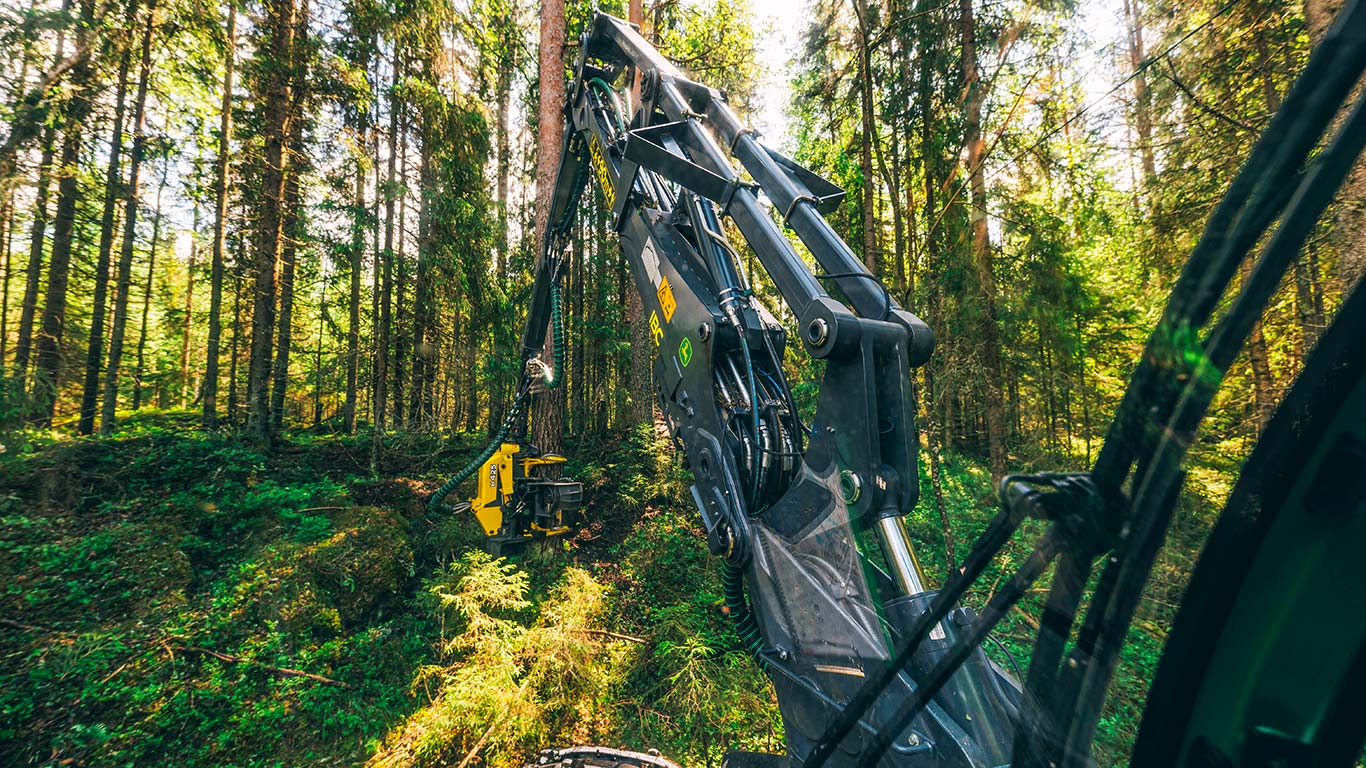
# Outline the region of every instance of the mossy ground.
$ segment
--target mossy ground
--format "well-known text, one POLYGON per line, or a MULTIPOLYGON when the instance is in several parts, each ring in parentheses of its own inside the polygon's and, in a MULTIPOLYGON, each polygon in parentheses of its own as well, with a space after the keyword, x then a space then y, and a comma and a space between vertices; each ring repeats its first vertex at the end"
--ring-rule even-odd
MULTIPOLYGON (((20 765, 405 765, 455 763, 477 751, 485 765, 517 765, 544 746, 585 743, 658 749, 689 766, 716 765, 727 748, 781 750, 781 729, 770 687, 740 647, 720 611, 721 588, 674 454, 646 428, 610 446, 579 446, 573 473, 587 483, 590 523, 570 543, 527 548, 504 562, 481 555, 473 520, 428 516, 421 501, 445 473, 479 449, 480 437, 406 438, 388 445, 380 473, 369 473, 368 438, 293 433, 268 456, 229 435, 201 432, 190 414, 152 414, 134 419, 114 438, 80 440, 37 437, 0 455, 0 763, 20 765)), ((1194 496, 1183 511, 1124 655, 1116 690, 1102 723, 1097 755, 1104 766, 1123 762, 1172 612, 1211 510, 1194 496)), ((945 456, 944 500, 961 555, 991 514, 986 473, 973 461, 945 456)), ((946 570, 945 545, 927 476, 924 497, 910 524, 927 570, 936 581, 946 570)), ((1020 611, 997 634, 1022 665, 1032 641, 1031 620, 1020 611)), ((1000 559, 989 578, 1001 577, 1024 552, 1023 542, 1000 559)))

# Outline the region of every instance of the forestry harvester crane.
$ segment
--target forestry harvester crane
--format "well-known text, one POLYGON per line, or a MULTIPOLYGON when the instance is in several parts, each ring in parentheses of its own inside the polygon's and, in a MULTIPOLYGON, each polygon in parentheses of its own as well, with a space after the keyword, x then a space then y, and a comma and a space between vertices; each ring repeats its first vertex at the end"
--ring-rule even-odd
MULTIPOLYGON (((600 187, 642 303, 652 351, 656 402, 693 476, 691 492, 710 550, 721 562, 726 602, 738 636, 771 680, 784 723, 786 755, 728 755, 730 766, 915 766, 957 768, 1092 766, 1091 745, 1121 646, 1166 529, 1183 475, 1180 461, 1222 377, 1289 263, 1366 142, 1366 108, 1353 86, 1366 66, 1366 9, 1349 1, 1224 198, 1171 295, 1092 471, 1007 477, 1000 485, 1001 508, 964 559, 935 587, 918 562, 904 521, 919 495, 912 370, 932 358, 934 334, 867 270, 824 217, 840 202, 843 190, 759 141, 715 90, 689 79, 625 22, 598 12, 581 42, 565 112, 567 129, 522 342, 523 374, 505 420, 488 449, 432 497, 434 507, 471 475, 479 484, 469 506, 496 547, 569 532, 583 502, 581 485, 541 474, 564 458, 541 454, 525 437, 527 403, 541 388, 559 385, 564 349, 559 288, 573 216, 587 183, 600 187), (1033 654, 1023 681, 1000 668, 981 649, 993 628, 1040 577, 1051 576, 1033 654), (978 613, 959 601, 1013 536, 1035 530, 1031 552, 978 613), (792 343, 825 367, 813 419, 801 419, 781 362, 792 343), (786 322, 757 299, 725 219, 777 289, 786 322), (1211 319, 1244 255, 1260 246, 1255 265, 1225 312, 1211 319), (541 361, 548 326, 553 326, 553 362, 541 361), (815 262, 814 270, 788 236, 790 230, 815 262)), ((1152 690, 1133 764, 1164 766, 1326 765, 1360 749, 1366 672, 1366 601, 1360 557, 1323 558, 1366 542, 1366 387, 1362 386, 1366 291, 1348 299, 1254 454, 1211 540, 1220 544, 1198 567, 1180 614, 1152 690), (1326 601, 1319 593, 1334 575, 1355 574, 1355 587, 1326 601), (1276 552, 1272 530, 1299 549, 1276 552)), ((543 752, 539 764, 573 766, 669 766, 663 757, 592 747, 543 752)))

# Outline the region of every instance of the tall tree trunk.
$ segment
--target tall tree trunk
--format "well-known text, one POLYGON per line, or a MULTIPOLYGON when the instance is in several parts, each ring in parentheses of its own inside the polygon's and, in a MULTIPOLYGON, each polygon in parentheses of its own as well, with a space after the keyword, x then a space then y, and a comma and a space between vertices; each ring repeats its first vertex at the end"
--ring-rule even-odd
POLYGON ((326 326, 327 290, 327 283, 325 278, 321 281, 322 287, 322 294, 318 308, 318 323, 314 359, 313 414, 312 425, 314 429, 320 428, 323 412, 321 395, 323 388, 323 368, 322 364, 324 331, 326 326))
POLYGON ((157 0, 148 0, 146 8, 147 17, 141 43, 141 60, 133 123, 134 137, 130 158, 130 167, 120 255, 115 288, 114 313, 100 427, 101 434, 110 434, 115 424, 119 377, 128 312, 128 299, 131 287, 131 273, 139 205, 138 197, 141 171, 147 143, 145 128, 146 104, 152 69, 151 44, 156 22, 157 0))
POLYGON ((226 225, 228 202, 227 178, 229 169, 229 153, 231 146, 232 114, 232 94, 235 69, 236 39, 236 2, 229 1, 222 89, 214 188, 215 202, 214 229, 212 247, 211 281, 203 397, 203 426, 212 429, 217 425, 217 403, 222 322, 222 293, 224 272, 226 225))
MULTIPOLYGON (((347 434, 354 434, 356 423, 357 397, 360 344, 360 317, 362 257, 364 249, 364 215, 366 208, 364 191, 365 165, 358 158, 354 186, 353 236, 350 251, 350 272, 349 319, 347 342, 347 374, 344 413, 344 428, 347 434)), ((357 127, 358 137, 364 127, 357 127)))
POLYGON ((1316 246, 1311 243, 1304 257, 1296 260, 1294 268, 1294 280, 1296 295, 1296 310, 1298 322, 1298 333, 1296 337, 1296 357, 1302 363, 1306 360, 1325 324, 1324 312, 1316 246))
MULTIPOLYGON (((4 364, 8 349, 10 283, 12 278, 13 258, 13 236, 15 221, 15 200, 14 189, 5 190, 3 201, 0 205, 0 248, 3 248, 3 277, 0 283, 0 378, 7 375, 4 364)), ((20 99, 27 84, 29 61, 28 57, 24 56, 14 92, 16 102, 20 99)), ((30 10, 36 9, 38 3, 34 0, 30 5, 30 10)))
POLYGON ((405 288, 408 283, 408 274, 406 253, 407 189, 408 164, 407 159, 406 122, 400 117, 400 176, 402 183, 400 190, 397 236, 395 295, 395 314, 394 386, 393 393, 394 423, 405 424, 406 370, 405 363, 408 356, 408 341, 411 337, 410 313, 405 309, 405 288))
POLYGON ((375 351, 373 398, 374 424, 372 429, 371 472, 378 472, 387 417, 389 345, 391 337, 395 199, 397 142, 399 127, 399 101, 396 93, 399 74, 398 52, 396 47, 393 57, 393 69, 389 93, 389 121, 387 141, 387 161, 386 178, 382 193, 384 209, 384 242, 376 269, 380 276, 379 317, 374 331, 375 351))
POLYGON ((195 274, 199 250, 198 234, 200 221, 200 208, 197 201, 193 207, 193 233, 190 239, 190 251, 186 271, 187 278, 183 309, 182 335, 179 362, 181 390, 181 408, 188 408, 191 387, 190 362, 192 347, 195 274))
POLYGON ((381 249, 383 177, 380 160, 381 134, 379 123, 383 60, 380 41, 377 35, 372 42, 376 54, 373 59, 373 68, 370 75, 372 86, 370 96, 374 111, 370 119, 368 132, 372 170, 373 196, 369 210, 371 265, 370 320, 371 326, 370 375, 367 379, 365 399, 369 421, 373 432, 378 419, 376 394, 379 359, 373 345, 379 333, 382 280, 381 249))
POLYGON ((145 352, 148 335, 149 317, 152 293, 155 278, 156 254, 160 244, 161 227, 163 222, 162 199, 170 166, 169 162, 164 164, 157 192, 148 260, 147 278, 144 286, 139 336, 135 356, 135 367, 133 375, 133 397, 132 406, 134 411, 139 410, 142 404, 142 396, 145 366, 145 352))
POLYGON ((275 329, 276 272, 283 243, 283 204, 287 171, 287 145, 291 115, 291 74, 285 63, 292 61, 299 10, 293 0, 266 0, 264 27, 269 31, 265 46, 266 59, 276 65, 265 74, 263 101, 264 166, 261 176, 261 200, 258 218, 252 280, 251 339, 247 383, 248 413, 247 432, 258 445, 268 446, 272 438, 270 404, 270 377, 272 365, 272 339, 275 329))
MULTIPOLYGON (((292 315, 294 306, 295 280, 299 247, 303 237, 303 220, 299 213, 302 202, 300 185, 301 163, 292 162, 288 168, 284 196, 285 205, 282 229, 283 242, 280 251, 280 268, 278 282, 279 303, 274 358, 272 362, 270 406, 272 434, 282 429, 288 386, 290 358, 292 350, 292 315)), ((303 138, 304 106, 302 95, 305 87, 300 81, 294 88, 294 98, 287 152, 291 157, 298 157, 303 138)), ((301 21, 300 40, 305 32, 301 21)), ((306 11, 301 14, 301 19, 306 17, 306 11)))
POLYGON ((242 324, 242 274, 234 274, 233 279, 233 286, 234 302, 232 320, 229 371, 228 417, 231 424, 236 425, 238 421, 239 402, 238 373, 242 324))
MULTIPOLYGON (((47 209, 55 154, 56 134, 54 127, 50 122, 43 132, 41 157, 37 170, 37 186, 34 203, 34 213, 30 236, 30 246, 15 357, 15 375, 19 378, 21 387, 25 386, 33 344, 33 335, 42 270, 43 255, 48 217, 47 209)), ((54 58, 54 62, 58 64, 64 60, 65 40, 65 26, 58 30, 54 58)), ((62 11, 64 15, 70 11, 72 0, 63 0, 62 11)))
POLYGON ((860 117, 861 123, 860 164, 862 190, 863 260, 871 275, 878 276, 880 266, 875 208, 875 181, 873 163, 873 145, 877 138, 874 116, 874 98, 871 68, 871 53, 869 8, 863 0, 851 0, 858 22, 858 40, 857 44, 858 72, 860 87, 860 117))
POLYGON ((514 70, 514 61, 510 50, 518 41, 506 40, 497 65, 496 96, 496 199, 498 222, 496 233, 497 273, 500 286, 505 286, 508 276, 509 244, 509 220, 508 215, 509 185, 512 157, 510 142, 510 107, 514 70))
POLYGON ((431 168, 431 149, 424 140, 419 153, 419 197, 416 276, 411 310, 412 326, 412 344, 411 389, 409 401, 409 423, 424 429, 433 428, 430 418, 433 410, 430 395, 430 384, 434 383, 434 363, 437 340, 429 337, 435 318, 431 283, 432 275, 430 221, 434 180, 431 168))
MULTIPOLYGON (((565 101, 564 84, 565 12, 564 0, 545 0, 541 3, 539 54, 539 111, 536 180, 537 189, 536 232, 537 242, 542 248, 560 156, 564 125, 562 113, 565 101)), ((533 440, 536 446, 545 452, 556 453, 561 451, 564 414, 564 386, 548 390, 535 398, 532 414, 533 440)), ((553 334, 548 326, 541 359, 553 358, 553 334)))
POLYGON ((105 181, 105 190, 100 227, 100 237, 92 301, 91 322, 87 352, 83 390, 78 427, 78 434, 89 435, 94 431, 105 343, 106 309, 112 247, 115 231, 115 218, 122 180, 121 167, 125 110, 129 70, 133 48, 129 40, 137 25, 137 0, 130 0, 127 6, 123 29, 118 31, 121 48, 116 86, 116 102, 105 181))
POLYGON ((12 191, 5 195, 4 202, 0 207, 0 248, 4 249, 3 277, 0 277, 0 376, 5 376, 4 363, 8 349, 10 282, 13 262, 12 251, 12 236, 14 221, 14 197, 12 191))
MULTIPOLYGON (((94 72, 88 54, 79 57, 71 72, 73 95, 67 111, 59 173, 57 209, 55 216, 52 254, 49 265, 47 289, 36 348, 38 377, 34 384, 35 422, 39 427, 51 427, 54 418, 60 385, 61 352, 65 325, 69 270, 75 231, 76 208, 79 196, 77 177, 83 143, 85 123, 90 113, 94 72)), ((90 39, 94 24, 94 0, 81 0, 82 23, 76 36, 78 50, 88 51, 92 43, 90 39)))
MULTIPOLYGON (((921 43, 918 47, 920 61, 917 82, 917 97, 919 104, 919 145, 922 167, 924 219, 927 227, 924 248, 927 273, 934 274, 943 269, 940 242, 935 226, 937 214, 937 192, 940 182, 940 160, 935 138, 935 105, 931 77, 932 62, 930 57, 932 36, 930 15, 922 11, 918 14, 915 29, 921 43)), ((936 379, 936 371, 943 370, 948 350, 942 343, 924 369, 924 404, 931 476, 931 488, 945 543, 946 561, 951 569, 957 564, 955 539, 944 498, 942 472, 942 461, 948 449, 947 391, 946 382, 936 379)), ((944 335, 943 289, 939 281, 929 280, 927 284, 929 319, 937 334, 944 335)))
POLYGON ((988 229, 985 175, 984 171, 985 147, 982 132, 982 109, 985 93, 981 83, 975 50, 976 29, 971 0, 959 0, 963 75, 967 96, 964 128, 971 196, 971 246, 980 303, 978 347, 980 351, 986 402, 985 410, 990 469, 995 480, 1003 478, 1006 468, 1006 428, 1002 394, 1002 371, 992 255, 988 229))
POLYGON ((299 6, 294 37, 290 71, 291 82, 289 128, 285 153, 287 166, 284 193, 284 207, 281 233, 278 313, 274 357, 272 364, 272 385, 270 406, 272 435, 279 432, 283 425, 292 341, 295 278, 299 248, 305 237, 301 190, 301 176, 307 165, 303 151, 304 130, 307 117, 308 82, 307 33, 310 9, 306 1, 299 6))
MULTIPOLYGON (((1260 319, 1253 324, 1248 340, 1248 356, 1252 373, 1254 401, 1256 421, 1256 432, 1260 432, 1269 420, 1274 412, 1277 400, 1275 378, 1271 369, 1269 348, 1264 334, 1262 321, 1260 319)), ((1245 261, 1240 269, 1242 279, 1245 283, 1251 271, 1251 264, 1245 261)))
POLYGON ((1150 189, 1156 175, 1151 96, 1145 72, 1146 58, 1141 0, 1123 0, 1123 10, 1126 24, 1127 52, 1131 69, 1134 91, 1134 126, 1138 139, 1142 175, 1141 184, 1145 192, 1145 202, 1150 202, 1150 189))
POLYGON ((584 230, 581 219, 575 223, 575 235, 572 241, 572 254, 569 272, 570 284, 567 291, 572 315, 565 320, 575 327, 569 336, 575 340, 568 357, 573 365, 567 375, 565 384, 570 387, 568 428, 581 436, 588 431, 584 428, 586 408, 585 388, 586 378, 583 373, 586 354, 585 333, 585 319, 588 314, 584 299, 585 265, 584 230))
MULTIPOLYGON (((465 398, 465 406, 463 416, 463 431, 472 434, 476 429, 480 402, 480 388, 478 382, 478 362, 476 356, 477 345, 473 343, 459 344, 453 341, 453 345, 458 349, 462 347, 464 360, 463 371, 465 398)), ((468 338, 472 341, 478 338, 479 331, 474 328, 475 304, 472 300, 467 303, 467 315, 465 319, 465 337, 457 332, 453 332, 453 340, 468 338)), ((459 322, 459 315, 457 310, 457 322, 459 322)), ((454 354, 451 359, 455 360, 454 354)))
MULTIPOLYGON (((627 376, 627 392, 629 407, 626 415, 632 426, 643 424, 651 420, 655 395, 652 377, 651 352, 653 348, 644 316, 642 298, 632 283, 625 292, 625 314, 630 341, 630 355, 627 376)), ((642 0, 631 0, 629 21, 638 25, 644 33, 644 17, 642 0)), ((640 104, 640 85, 638 77, 633 84, 632 104, 640 104)))
POLYGON ((21 383, 26 381, 32 348, 34 322, 36 314, 42 272, 44 248, 48 218, 48 203, 55 144, 55 129, 50 125, 44 130, 43 149, 37 173, 38 177, 34 205, 34 215, 30 233, 29 257, 25 274, 25 286, 21 301, 21 313, 16 342, 14 370, 21 383))

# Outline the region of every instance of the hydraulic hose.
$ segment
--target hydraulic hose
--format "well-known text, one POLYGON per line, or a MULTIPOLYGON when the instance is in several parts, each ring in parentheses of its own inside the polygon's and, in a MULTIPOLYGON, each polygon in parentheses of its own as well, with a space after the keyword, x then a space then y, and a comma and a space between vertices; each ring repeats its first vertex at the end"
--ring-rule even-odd
POLYGON ((723 561, 722 566, 722 581, 724 601, 735 630, 746 650, 753 655, 761 670, 767 671, 768 665, 762 654, 764 644, 755 618, 745 596, 742 571, 728 561, 723 561))
POLYGON ((427 506, 429 511, 435 511, 452 491, 476 472, 494 453, 503 442, 519 419, 530 390, 524 387, 514 400, 510 409, 501 426, 485 449, 472 461, 445 482, 431 497, 427 506))
POLYGON ((561 373, 564 369, 567 343, 565 337, 561 298, 557 264, 556 273, 552 278, 550 289, 551 311, 551 322, 553 341, 553 373, 546 385, 551 389, 557 388, 562 377, 561 373))

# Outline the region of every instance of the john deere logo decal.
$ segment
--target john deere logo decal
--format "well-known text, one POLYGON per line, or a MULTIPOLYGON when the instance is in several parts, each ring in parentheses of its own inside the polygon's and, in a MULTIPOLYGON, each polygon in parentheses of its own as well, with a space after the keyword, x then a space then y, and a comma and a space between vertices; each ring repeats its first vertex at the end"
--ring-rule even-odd
POLYGON ((684 367, 688 366, 691 360, 693 353, 692 344, 690 338, 684 337, 681 342, 679 348, 679 360, 684 367))

